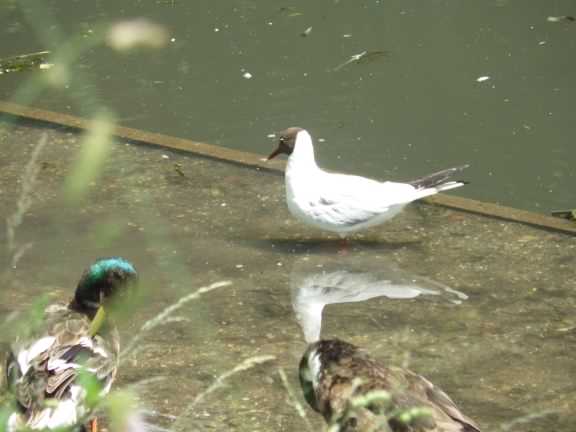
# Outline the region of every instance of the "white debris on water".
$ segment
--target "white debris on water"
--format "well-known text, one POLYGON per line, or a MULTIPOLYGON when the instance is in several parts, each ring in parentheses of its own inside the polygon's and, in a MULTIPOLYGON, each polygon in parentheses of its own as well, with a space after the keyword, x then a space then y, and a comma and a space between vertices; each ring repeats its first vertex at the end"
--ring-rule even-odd
POLYGON ((552 22, 554 23, 558 22, 567 21, 573 22, 576 21, 576 18, 573 16, 548 16, 547 19, 548 22, 552 22))
POLYGON ((166 45, 169 39, 168 31, 162 26, 150 20, 143 18, 119 21, 111 25, 106 35, 106 44, 117 51, 125 51, 136 48, 160 48, 166 45))

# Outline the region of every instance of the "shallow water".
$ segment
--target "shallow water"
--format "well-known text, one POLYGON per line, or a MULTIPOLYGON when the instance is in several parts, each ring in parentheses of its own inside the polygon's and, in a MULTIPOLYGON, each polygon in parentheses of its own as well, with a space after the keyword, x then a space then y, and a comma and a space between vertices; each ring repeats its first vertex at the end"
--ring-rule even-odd
MULTIPOLYGON (((123 386, 151 376, 168 378, 143 388, 139 394, 145 406, 160 413, 182 417, 177 425, 163 416, 154 421, 179 430, 301 431, 305 425, 287 401, 287 394, 277 374, 277 367, 284 368, 302 404, 295 368, 305 345, 304 333, 293 306, 311 276, 319 292, 334 293, 334 285, 348 291, 338 301, 355 294, 365 277, 374 285, 393 285, 398 290, 360 302, 327 304, 323 309, 322 336, 339 337, 369 349, 374 355, 392 363, 407 365, 443 387, 484 430, 496 430, 499 425, 529 414, 553 412, 515 430, 572 432, 575 428, 576 366, 573 356, 576 338, 574 285, 576 281, 576 245, 572 237, 432 206, 413 205, 392 222, 353 238, 351 251, 344 258, 337 254, 338 239, 294 222, 284 205, 282 177, 224 163, 122 142, 115 144, 100 176, 83 202, 68 202, 63 191, 80 146, 76 133, 23 124, 9 130, 7 123, 0 132, 0 219, 15 211, 21 173, 42 133, 49 141, 40 158, 41 167, 30 210, 17 230, 17 241, 34 243, 15 268, 7 271, 1 301, 2 314, 26 308, 42 293, 50 292, 60 300, 69 296, 84 266, 100 255, 122 255, 133 261, 140 271, 145 293, 142 306, 123 327, 124 340, 129 340, 141 325, 180 297, 204 285, 227 279, 233 284, 211 292, 176 313, 190 321, 166 324, 145 337, 142 349, 124 362, 117 385, 123 386), (182 418, 186 406, 218 376, 253 355, 275 355, 277 360, 238 374, 196 406, 191 414, 182 418), (329 273, 340 270, 353 275, 345 288, 334 282, 329 273)), ((322 424, 317 415, 306 407, 309 419, 316 425, 322 424)), ((9 258, 3 249, 0 264, 7 269, 9 258)), ((0 229, 0 244, 6 244, 6 233, 0 229)))
POLYGON ((272 150, 268 134, 296 124, 311 130, 316 138, 326 139, 318 145, 319 159, 326 168, 377 177, 405 180, 466 162, 472 165, 466 175, 473 184, 454 193, 542 212, 574 207, 574 161, 576 157, 574 112, 576 61, 574 54, 576 23, 567 19, 550 22, 547 17, 575 16, 574 0, 488 0, 472 3, 450 0, 372 0, 346 1, 330 0, 274 2, 239 0, 225 2, 165 0, 148 1, 102 0, 96 2, 49 0, 42 2, 5 0, 0 7, 0 37, 3 42, 2 57, 44 50, 62 53, 73 39, 88 46, 59 78, 62 86, 46 85, 41 97, 30 100, 28 91, 21 91, 32 74, 5 74, 0 81, 0 98, 70 113, 90 115, 102 105, 115 111, 124 125, 265 154, 272 150), (99 24, 144 16, 166 27, 172 39, 164 49, 121 54, 95 42, 99 24), (383 54, 368 56, 339 68, 353 56, 366 52, 383 54))

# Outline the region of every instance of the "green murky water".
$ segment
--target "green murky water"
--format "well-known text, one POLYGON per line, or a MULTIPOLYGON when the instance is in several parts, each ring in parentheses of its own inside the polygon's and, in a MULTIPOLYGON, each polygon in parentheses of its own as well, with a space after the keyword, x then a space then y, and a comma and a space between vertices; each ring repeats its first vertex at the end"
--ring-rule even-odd
MULTIPOLYGON (((166 324, 145 337, 143 347, 123 364, 118 381, 119 387, 151 376, 167 378, 143 388, 138 395, 149 409, 180 418, 177 423, 164 416, 152 420, 177 430, 302 431, 305 425, 289 403, 276 369, 284 368, 302 403, 295 370, 305 345, 304 333, 317 334, 319 317, 305 305, 324 304, 321 335, 339 337, 367 348, 377 357, 415 369, 443 387, 486 431, 496 430, 502 424, 529 414, 549 414, 513 430, 573 432, 576 426, 576 365, 573 354, 576 343, 576 296, 576 245, 572 237, 431 206, 413 205, 394 221, 355 238, 348 256, 337 255, 337 239, 294 222, 284 205, 282 177, 214 161, 121 142, 114 146, 98 181, 93 184, 85 201, 69 204, 62 191, 80 146, 77 134, 25 124, 9 129, 5 124, 0 133, 0 219, 14 212, 20 189, 19 179, 37 141, 46 133, 49 142, 40 157, 40 169, 31 207, 16 233, 19 244, 33 243, 14 269, 9 269, 9 258, 2 249, 0 263, 7 272, 1 295, 1 314, 28 307, 41 293, 51 292, 60 300, 69 297, 83 267, 96 257, 110 254, 127 256, 139 267, 145 291, 143 305, 123 327, 125 342, 149 319, 182 296, 208 284, 222 280, 232 280, 232 286, 218 288, 176 313, 189 321, 166 324), (185 415, 186 407, 221 374, 253 355, 275 355, 277 360, 238 374, 185 415)), ((306 407, 311 423, 321 425, 317 416, 306 407)), ((6 244, 6 233, 1 229, 0 244, 6 244)))
POLYGON ((71 66, 36 99, 21 91, 31 74, 8 74, 0 78, 0 98, 74 114, 89 115, 102 105, 114 110, 124 125, 265 154, 271 150, 267 134, 298 124, 326 142, 318 145, 319 161, 328 168, 377 177, 407 180, 454 165, 471 163, 467 175, 473 184, 454 193, 474 198, 542 212, 573 207, 576 156, 574 111, 576 64, 576 21, 561 18, 576 16, 574 0, 484 0, 471 3, 453 0, 329 0, 272 2, 253 0, 214 1, 210 0, 102 0, 91 2, 80 0, 4 0, 0 6, 0 58, 43 50, 67 53, 71 39, 84 46, 77 58, 72 56, 71 66), (166 48, 123 55, 96 41, 99 24, 145 16, 167 28, 170 38, 166 48), (362 56, 358 62, 345 63, 355 56, 362 56))

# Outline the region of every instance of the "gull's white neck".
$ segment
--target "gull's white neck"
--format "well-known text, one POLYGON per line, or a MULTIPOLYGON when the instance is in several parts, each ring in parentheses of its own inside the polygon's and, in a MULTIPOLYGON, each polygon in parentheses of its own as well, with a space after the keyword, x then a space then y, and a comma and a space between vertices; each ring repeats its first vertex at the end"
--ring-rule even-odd
POLYGON ((312 139, 309 133, 302 129, 297 135, 293 152, 289 157, 287 170, 291 171, 294 170, 300 171, 305 170, 314 170, 318 168, 315 161, 312 139))
POLYGON ((303 331, 305 340, 308 343, 312 343, 318 341, 321 335, 322 314, 325 304, 321 302, 308 302, 304 300, 299 302, 293 303, 293 306, 296 312, 296 317, 303 331))

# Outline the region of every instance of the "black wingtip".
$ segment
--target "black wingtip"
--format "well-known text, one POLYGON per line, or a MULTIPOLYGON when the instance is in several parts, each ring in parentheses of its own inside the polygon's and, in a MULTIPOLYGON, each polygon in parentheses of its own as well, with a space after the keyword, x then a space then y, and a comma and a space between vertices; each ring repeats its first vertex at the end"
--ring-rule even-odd
MULTIPOLYGON (((469 167, 469 164, 464 164, 464 165, 448 168, 409 182, 413 186, 418 189, 424 189, 438 187, 447 182, 454 174, 459 172, 469 167)), ((458 180, 459 183, 467 184, 469 182, 465 181, 458 180)))

